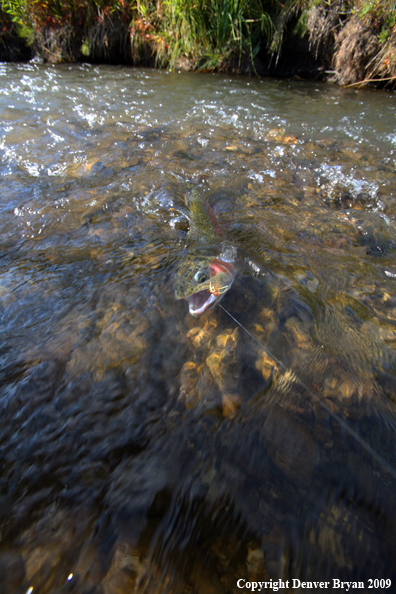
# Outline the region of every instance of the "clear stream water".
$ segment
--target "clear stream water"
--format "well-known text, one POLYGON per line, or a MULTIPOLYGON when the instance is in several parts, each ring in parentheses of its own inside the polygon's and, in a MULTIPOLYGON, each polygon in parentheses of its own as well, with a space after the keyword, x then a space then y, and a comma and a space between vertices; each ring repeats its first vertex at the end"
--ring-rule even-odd
POLYGON ((329 580, 360 581, 368 593, 396 583, 396 451, 396 94, 307 83, 80 65, 44 66, 33 62, 21 65, 0 64, 0 243, 0 588, 9 594, 53 593, 128 594, 134 592, 207 594, 249 591, 237 586, 256 581, 288 581, 283 592, 300 592, 292 580, 329 580), (197 319, 190 316, 186 301, 175 301, 173 283, 177 268, 189 254, 188 223, 178 212, 196 187, 215 215, 223 240, 236 250, 237 277, 220 304, 197 319))

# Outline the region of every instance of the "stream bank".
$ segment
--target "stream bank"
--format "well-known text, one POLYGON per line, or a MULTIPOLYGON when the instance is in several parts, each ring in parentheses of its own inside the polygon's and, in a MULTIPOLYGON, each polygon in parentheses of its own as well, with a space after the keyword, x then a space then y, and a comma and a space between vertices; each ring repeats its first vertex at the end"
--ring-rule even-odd
POLYGON ((47 63, 82 62, 166 68, 170 70, 207 71, 288 78, 295 77, 333 82, 343 85, 372 85, 393 89, 396 82, 396 4, 388 0, 377 0, 366 5, 359 0, 325 2, 291 1, 276 6, 266 1, 239 0, 231 9, 225 1, 214 4, 201 0, 192 6, 185 0, 153 5, 145 1, 137 4, 114 0, 103 3, 86 0, 78 5, 37 2, 25 9, 21 2, 4 0, 0 4, 0 61, 24 61, 35 58, 47 63))

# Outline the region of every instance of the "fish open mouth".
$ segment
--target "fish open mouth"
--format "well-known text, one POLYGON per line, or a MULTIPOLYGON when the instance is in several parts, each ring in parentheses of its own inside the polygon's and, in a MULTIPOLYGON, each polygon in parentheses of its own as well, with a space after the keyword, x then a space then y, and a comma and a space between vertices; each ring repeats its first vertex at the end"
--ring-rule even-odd
POLYGON ((207 290, 203 290, 192 295, 186 298, 189 304, 189 313, 194 316, 197 317, 203 313, 207 309, 213 305, 217 301, 217 296, 207 290))

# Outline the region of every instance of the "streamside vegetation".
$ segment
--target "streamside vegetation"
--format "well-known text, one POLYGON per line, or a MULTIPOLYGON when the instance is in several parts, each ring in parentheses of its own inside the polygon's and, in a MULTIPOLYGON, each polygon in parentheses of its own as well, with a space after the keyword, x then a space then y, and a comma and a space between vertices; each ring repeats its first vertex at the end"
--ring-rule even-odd
POLYGON ((75 61, 106 62, 175 68, 282 75, 299 75, 330 79, 345 85, 375 83, 396 88, 396 0, 263 0, 0 0, 0 59, 22 59, 29 54, 50 62, 75 61))
POLYGON ((290 25, 294 32, 308 40, 309 50, 319 61, 328 79, 346 85, 363 85, 369 83, 381 83, 381 86, 396 88, 396 0, 286 0, 278 19, 271 45, 272 50, 281 52, 284 40, 290 32, 290 25))

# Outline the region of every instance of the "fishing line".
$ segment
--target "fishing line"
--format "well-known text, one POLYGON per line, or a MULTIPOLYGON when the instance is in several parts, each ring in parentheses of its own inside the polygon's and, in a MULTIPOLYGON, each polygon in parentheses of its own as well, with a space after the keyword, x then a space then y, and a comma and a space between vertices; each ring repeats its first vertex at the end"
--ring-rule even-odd
POLYGON ((358 433, 347 424, 340 416, 333 412, 329 406, 313 391, 300 379, 292 369, 288 369, 284 363, 275 356, 246 328, 228 311, 220 304, 218 304, 221 309, 255 341, 285 372, 292 372, 295 379, 302 387, 334 420, 338 422, 341 427, 352 437, 356 440, 359 445, 368 453, 396 480, 396 470, 379 454, 366 442, 362 439, 358 433))

